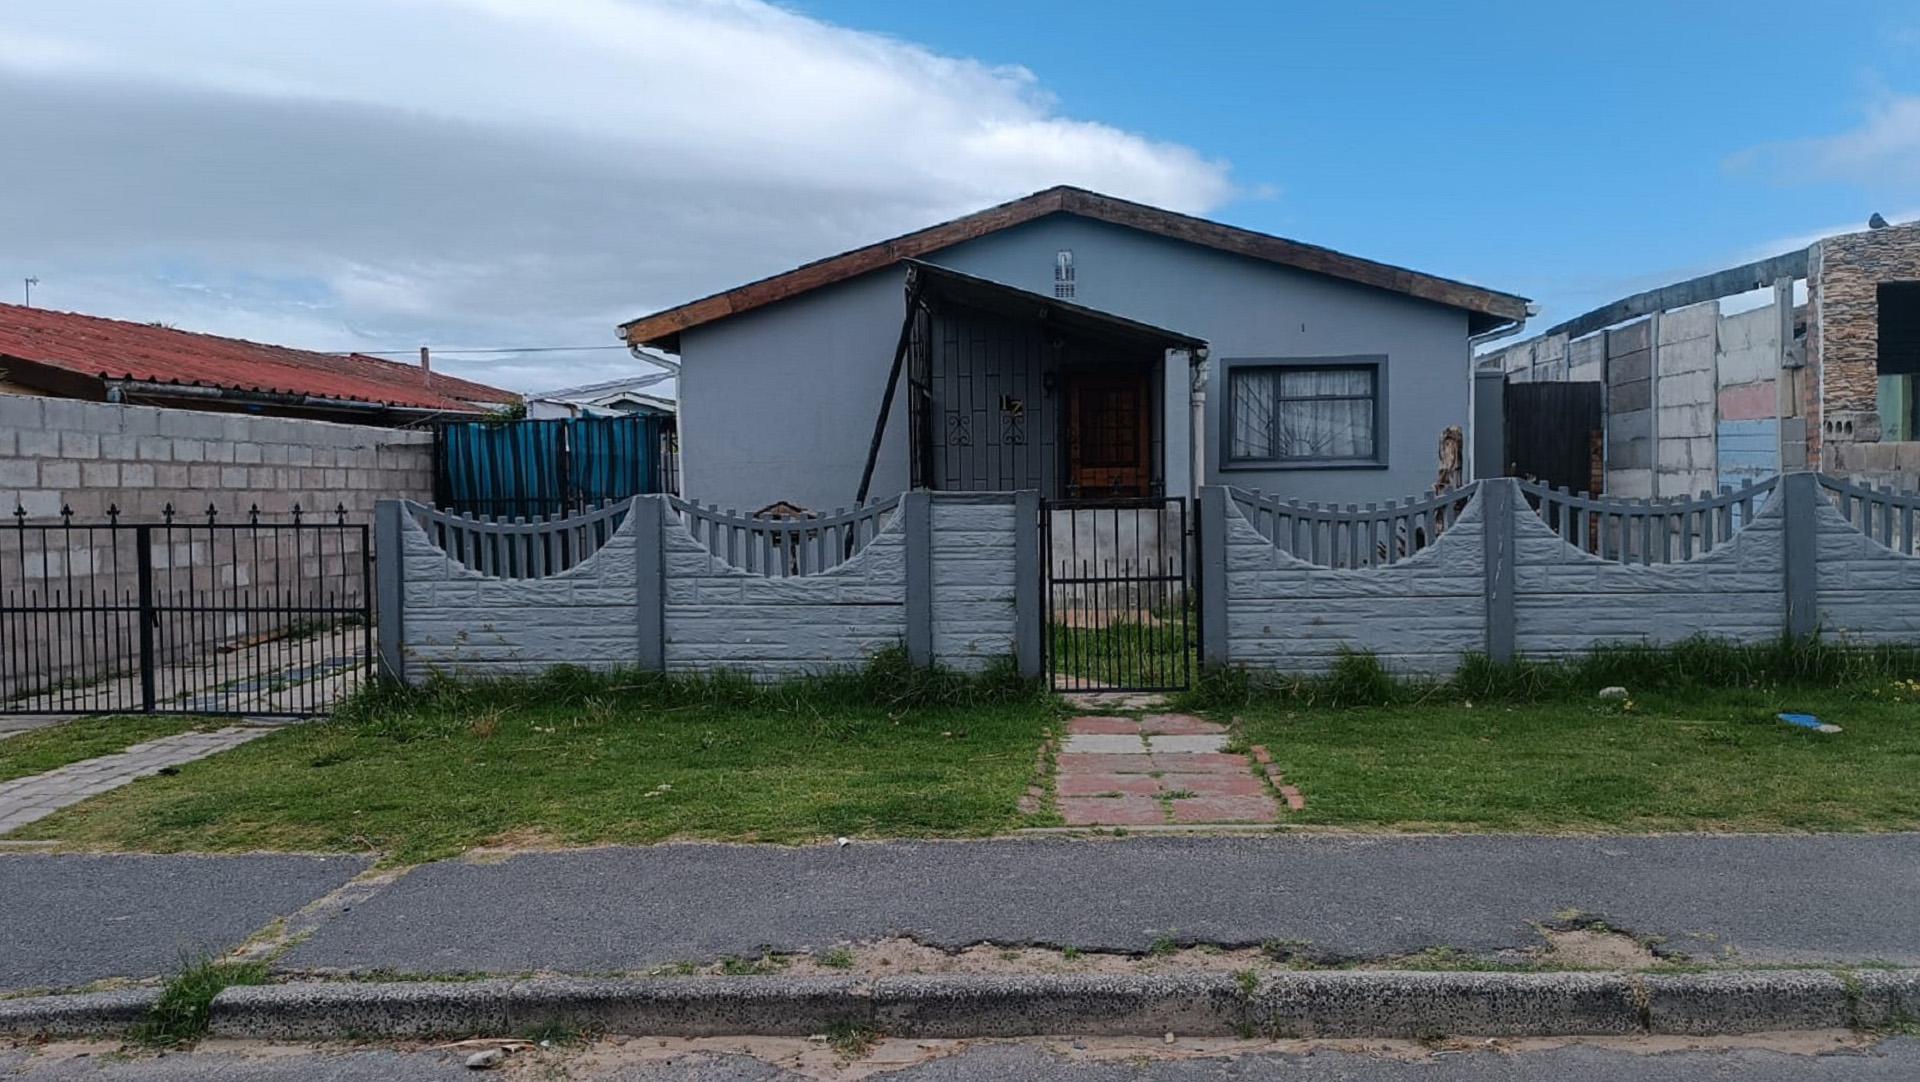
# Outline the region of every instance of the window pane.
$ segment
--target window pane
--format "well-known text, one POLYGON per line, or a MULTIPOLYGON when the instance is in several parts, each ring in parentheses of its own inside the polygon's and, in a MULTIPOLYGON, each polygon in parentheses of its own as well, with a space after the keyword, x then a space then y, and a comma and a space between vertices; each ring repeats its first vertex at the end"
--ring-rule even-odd
POLYGON ((1276 381, 1272 370, 1243 370, 1233 372, 1230 382, 1230 439, 1229 454, 1231 458, 1272 458, 1276 453, 1272 438, 1274 400, 1276 381))
POLYGON ((1376 457, 1375 367, 1346 366, 1325 368, 1285 367, 1237 370, 1231 374, 1228 424, 1230 428, 1229 457, 1244 460, 1337 459, 1367 459, 1376 457))
POLYGON ((1374 455, 1374 412, 1371 398, 1294 399, 1283 401, 1279 407, 1276 441, 1279 458, 1366 458, 1374 455))

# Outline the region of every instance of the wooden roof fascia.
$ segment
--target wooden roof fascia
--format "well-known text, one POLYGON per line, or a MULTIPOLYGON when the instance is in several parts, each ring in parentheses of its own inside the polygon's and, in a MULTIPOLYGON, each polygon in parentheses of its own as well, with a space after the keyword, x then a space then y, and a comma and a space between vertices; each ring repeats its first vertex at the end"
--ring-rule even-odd
POLYGON ((1499 323, 1525 320, 1527 299, 1319 247, 1070 187, 1056 187, 895 238, 824 258, 800 267, 622 324, 619 333, 627 343, 677 348, 677 334, 692 327, 757 308, 1054 213, 1063 212, 1410 296, 1467 311, 1499 323))

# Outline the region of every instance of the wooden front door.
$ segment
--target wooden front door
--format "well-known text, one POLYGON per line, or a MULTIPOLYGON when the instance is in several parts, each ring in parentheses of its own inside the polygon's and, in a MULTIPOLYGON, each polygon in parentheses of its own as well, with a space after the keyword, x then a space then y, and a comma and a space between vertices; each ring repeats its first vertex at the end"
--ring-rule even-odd
POLYGON ((1070 495, 1148 496, 1151 489, 1151 398, 1145 372, 1119 372, 1115 373, 1075 373, 1069 377, 1067 399, 1068 490, 1070 495))

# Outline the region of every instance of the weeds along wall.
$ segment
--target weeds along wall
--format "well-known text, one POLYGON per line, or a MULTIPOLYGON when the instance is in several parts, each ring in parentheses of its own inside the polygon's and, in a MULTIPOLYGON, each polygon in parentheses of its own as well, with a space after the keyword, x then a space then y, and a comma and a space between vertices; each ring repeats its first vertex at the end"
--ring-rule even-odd
POLYGON ((1657 501, 1586 498, 1511 479, 1485 480, 1444 497, 1361 511, 1282 503, 1232 489, 1204 489, 1201 497, 1205 660, 1211 664, 1293 675, 1325 671, 1344 652, 1371 653, 1393 670, 1410 674, 1450 674, 1470 652, 1497 659, 1570 657, 1613 644, 1665 645, 1701 636, 1749 644, 1818 633, 1833 642, 1863 644, 1920 643, 1920 497, 1874 490, 1810 473, 1795 473, 1705 497, 1657 501))
POLYGON ((376 528, 382 599, 399 618, 380 622, 381 655, 387 669, 416 684, 437 673, 466 677, 524 674, 563 664, 676 672, 734 671, 765 679, 862 665, 881 650, 904 644, 914 662, 971 671, 1013 654, 1028 675, 1039 674, 1038 579, 1020 572, 1038 561, 1037 493, 946 494, 914 492, 848 513, 792 519, 747 518, 664 496, 649 496, 552 522, 487 522, 397 501, 381 505, 376 528))

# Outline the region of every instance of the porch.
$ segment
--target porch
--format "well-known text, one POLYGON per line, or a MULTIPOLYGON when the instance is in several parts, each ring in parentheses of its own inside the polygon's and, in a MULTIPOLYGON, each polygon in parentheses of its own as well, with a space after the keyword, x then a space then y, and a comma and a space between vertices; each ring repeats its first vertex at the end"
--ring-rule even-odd
POLYGON ((905 369, 912 487, 948 491, 1038 490, 1046 500, 1190 496, 1197 482, 1195 367, 1205 359, 1204 340, 924 263, 914 263, 901 348, 905 369))

